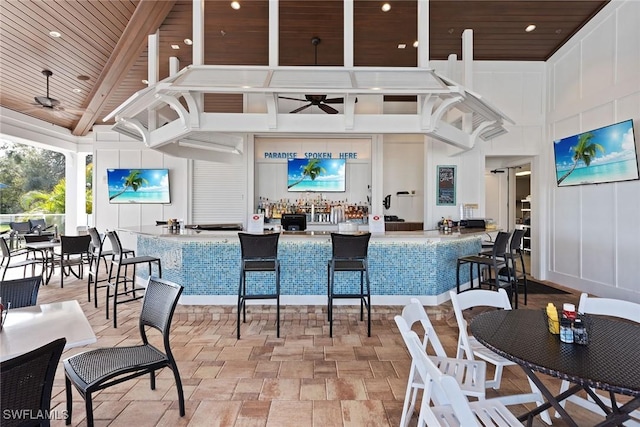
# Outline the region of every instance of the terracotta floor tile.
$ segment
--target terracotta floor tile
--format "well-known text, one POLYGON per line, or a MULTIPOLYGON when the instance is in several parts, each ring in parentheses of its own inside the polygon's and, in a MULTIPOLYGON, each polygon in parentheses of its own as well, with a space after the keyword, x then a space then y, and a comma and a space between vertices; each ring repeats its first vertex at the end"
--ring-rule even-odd
POLYGON ((170 405, 170 402, 149 402, 132 402, 124 408, 124 410, 108 425, 115 427, 128 427, 132 426, 141 427, 155 427, 170 405))
POLYGON ((337 378, 337 366, 335 361, 314 361, 314 378, 337 378))
POLYGON ((218 356, 217 360, 228 361, 248 361, 253 347, 224 347, 218 356))
POLYGON ((356 359, 354 348, 350 346, 342 346, 338 347, 325 347, 325 360, 348 361, 352 361, 356 359))
POLYGON ((237 418, 242 406, 242 401, 202 401, 193 414, 188 425, 191 427, 209 426, 214 427, 226 427, 233 426, 237 418))
POLYGON ((294 360, 299 361, 303 360, 304 347, 300 346, 288 346, 284 345, 286 346, 275 347, 272 353, 271 360, 276 361, 294 360))
POLYGON ((270 378, 264 380, 264 384, 260 396, 260 400, 281 400, 294 401, 299 399, 300 394, 301 380, 299 379, 282 379, 276 378, 272 379, 270 378))
POLYGON ((352 400, 342 401, 342 410, 344 425, 346 427, 354 426, 355 427, 366 426, 371 427, 384 426, 388 426, 389 424, 384 407, 381 401, 362 400, 354 401, 352 400))
POLYGON ((257 365, 257 361, 241 360, 229 360, 224 363, 217 377, 220 378, 253 378, 256 370, 257 365))
POLYGON ((300 394, 300 400, 326 400, 327 398, 326 379, 317 379, 303 378, 301 383, 300 394))
POLYGON ((313 418, 313 404, 309 401, 290 401, 285 400, 281 401, 273 401, 271 404, 271 408, 267 422, 267 427, 287 427, 310 426, 313 418))
POLYGON ((339 378, 329 378, 327 381, 327 398, 330 400, 367 400, 366 390, 362 379, 357 379, 347 378, 343 379, 339 378))
POLYGON ((314 361, 283 361, 277 378, 299 378, 303 379, 308 378, 313 378, 314 374, 314 361))
POLYGON ((363 361, 356 360, 352 361, 337 361, 338 373, 338 378, 373 378, 373 373, 371 367, 368 361, 363 361))
POLYGON ((343 427, 342 413, 342 409, 340 401, 334 400, 317 400, 313 402, 313 427, 343 427))

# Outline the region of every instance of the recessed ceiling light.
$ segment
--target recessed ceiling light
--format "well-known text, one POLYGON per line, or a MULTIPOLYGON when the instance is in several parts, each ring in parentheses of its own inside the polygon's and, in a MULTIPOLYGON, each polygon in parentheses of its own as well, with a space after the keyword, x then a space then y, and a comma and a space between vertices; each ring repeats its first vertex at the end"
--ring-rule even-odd
POLYGON ((58 38, 61 37, 61 33, 56 31, 51 31, 50 30, 49 35, 54 38, 58 38))
POLYGON ((231 3, 231 7, 235 10, 239 10, 241 6, 239 2, 237 1, 232 1, 231 3))
POLYGON ((185 45, 189 45, 189 46, 193 44, 193 41, 191 39, 188 38, 184 39, 184 41, 185 45))
POLYGON ((529 25, 525 28, 526 33, 527 32, 531 32, 535 30, 536 29, 536 25, 535 24, 531 24, 529 25))
POLYGON ((387 12, 391 9, 391 5, 388 3, 384 3, 381 8, 381 9, 383 12, 387 12))
POLYGON ((176 44, 171 44, 171 48, 174 50, 179 50, 180 48, 180 46, 176 44))
POLYGON ((78 88, 74 88, 72 91, 75 93, 81 93, 82 91, 82 89, 78 88))
POLYGON ((413 42, 413 47, 416 48, 419 46, 419 42, 417 40, 413 42))
POLYGON ((379 87, 372 87, 371 89, 377 91, 382 89, 379 87))
POLYGON ((404 49, 406 48, 406 44, 405 43, 401 43, 397 45, 398 49, 404 49))
POLYGON ((145 79, 143 79, 142 82, 143 84, 147 84, 148 86, 149 82, 149 81, 145 79))
POLYGON ((81 81, 86 81, 90 80, 90 77, 85 75, 79 75, 78 74, 77 79, 81 81))
POLYGON ((531 175, 531 171, 530 170, 528 171, 523 171, 515 173, 516 176, 526 176, 531 175))

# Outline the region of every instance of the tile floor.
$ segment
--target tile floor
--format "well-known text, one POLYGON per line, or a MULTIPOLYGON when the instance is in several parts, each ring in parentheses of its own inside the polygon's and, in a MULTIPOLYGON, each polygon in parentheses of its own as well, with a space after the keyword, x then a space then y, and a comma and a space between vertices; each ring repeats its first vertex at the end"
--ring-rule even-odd
MULTIPOLYGON (((392 318, 402 310, 400 306, 373 306, 372 337, 366 337, 366 322, 359 322, 356 306, 342 306, 335 309, 334 338, 329 338, 325 306, 284 306, 281 315, 281 338, 275 337, 275 307, 263 305, 248 307, 247 323, 243 324, 241 341, 235 338, 235 308, 223 306, 178 306, 174 317, 171 342, 183 382, 186 401, 186 417, 179 417, 176 391, 170 371, 164 370, 158 374, 157 389, 150 391, 148 377, 131 380, 94 395, 95 426, 222 426, 226 427, 271 426, 395 426, 399 424, 410 360, 392 318)), ((99 309, 87 301, 86 281, 66 281, 63 290, 54 276, 50 285, 41 287, 39 303, 78 299, 97 335, 97 344, 86 347, 127 345, 140 342, 137 324, 141 301, 119 306, 119 327, 115 330, 104 314, 104 289, 100 290, 99 309)), ((449 302, 427 310, 448 353, 454 356, 458 329, 449 302)), ((522 370, 517 367, 506 368, 500 390, 487 390, 488 397, 526 391, 529 386, 522 370)), ((559 305, 563 302, 578 303, 578 294, 538 294, 529 296, 529 308, 541 308, 551 301, 559 305)), ((52 410, 62 418, 65 405, 63 369, 59 366, 53 391, 52 410)), ((84 402, 74 390, 73 426, 86 426, 84 402)), ((599 418, 568 403, 579 425, 595 424, 599 418)), ((544 381, 554 389, 559 389, 559 380, 543 376, 544 381)), ((527 410, 525 405, 510 406, 516 415, 527 410)), ((65 351, 63 359, 85 349, 76 348, 65 351)), ((63 426, 64 420, 52 420, 52 426, 63 426)), ((562 420, 554 419, 554 426, 566 425, 562 420)), ((536 417, 534 426, 546 425, 536 417)), ((415 427, 417 419, 415 415, 410 424, 415 427)))

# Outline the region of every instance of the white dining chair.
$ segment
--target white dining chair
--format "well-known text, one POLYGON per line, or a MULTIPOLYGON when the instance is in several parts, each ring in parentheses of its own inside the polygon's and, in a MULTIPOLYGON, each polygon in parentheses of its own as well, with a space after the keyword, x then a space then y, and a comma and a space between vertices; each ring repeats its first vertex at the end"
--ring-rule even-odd
MULTIPOLYGON (((500 388, 503 370, 504 366, 513 366, 518 364, 499 355, 479 342, 473 336, 468 334, 467 323, 463 313, 465 310, 476 307, 492 307, 498 309, 511 310, 511 304, 507 293, 503 288, 496 290, 472 289, 459 293, 450 290, 450 296, 459 330, 458 344, 456 357, 474 360, 476 357, 495 366, 494 378, 486 381, 486 387, 500 388)), ((499 398, 505 405, 511 405, 534 402, 538 405, 543 404, 544 398, 535 384, 527 377, 532 393, 506 395, 499 398)), ((543 421, 548 424, 552 424, 549 412, 545 410, 540 415, 543 421)))
MULTIPOLYGON (((582 293, 579 302, 578 313, 585 314, 611 316, 635 322, 640 324, 640 304, 624 300, 605 298, 591 297, 586 293, 582 293)), ((569 401, 592 412, 605 415, 604 411, 597 405, 591 397, 584 398, 574 394, 559 403, 564 407, 566 402, 569 401)), ((636 410, 630 413, 632 419, 624 423, 626 425, 640 426, 640 410, 636 410)), ((599 394, 601 401, 611 408, 611 400, 609 396, 599 394)), ((568 389, 570 384, 569 381, 563 380, 560 389, 560 394, 568 389)), ((556 419, 561 416, 556 410, 555 415, 556 419)))
POLYGON ((452 376, 443 373, 432 357, 428 356, 423 349, 419 338, 415 332, 405 330, 402 334, 416 367, 416 373, 425 385, 417 425, 419 427, 426 426, 430 427, 445 426, 451 427, 460 426, 464 427, 469 426, 522 426, 521 422, 510 412, 500 400, 496 399, 481 400, 469 402, 462 389, 458 380, 452 376))
MULTIPOLYGON (((414 324, 420 323, 424 331, 422 346, 425 353, 430 342, 436 354, 429 357, 442 373, 453 376, 459 384, 465 395, 481 399, 485 399, 486 363, 482 361, 452 358, 448 357, 421 303, 413 297, 410 303, 403 308, 402 315, 395 316, 395 322, 404 339, 414 324)), ((406 389, 400 426, 405 427, 408 423, 415 408, 418 392, 425 387, 422 377, 416 372, 416 362, 413 356, 406 389)))

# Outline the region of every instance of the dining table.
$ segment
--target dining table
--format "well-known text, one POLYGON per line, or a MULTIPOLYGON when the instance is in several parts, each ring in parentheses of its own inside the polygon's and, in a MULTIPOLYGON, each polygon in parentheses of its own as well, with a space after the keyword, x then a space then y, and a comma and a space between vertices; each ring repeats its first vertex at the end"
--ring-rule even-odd
POLYGON ((478 341, 498 354, 518 364, 536 385, 546 400, 543 404, 517 418, 521 421, 526 420, 531 425, 533 417, 553 406, 569 426, 578 426, 575 421, 559 402, 583 389, 606 414, 605 419, 596 426, 620 425, 630 418, 629 414, 640 406, 640 370, 638 362, 640 351, 640 324, 604 316, 584 315, 580 316, 586 327, 588 339, 586 344, 560 342, 559 335, 549 332, 546 313, 542 310, 517 309, 488 311, 475 316, 471 321, 470 328, 473 335, 478 341), (546 374, 572 383, 568 390, 557 395, 540 380, 539 374, 546 374), (605 390, 612 403, 610 408, 593 389, 605 390), (615 401, 618 395, 628 396, 621 402, 615 401))
POLYGON ((65 349, 92 344, 98 340, 89 322, 77 300, 69 300, 7 310, 3 326, 0 332, 0 361, 4 361, 33 350, 58 338, 66 337, 65 349))

